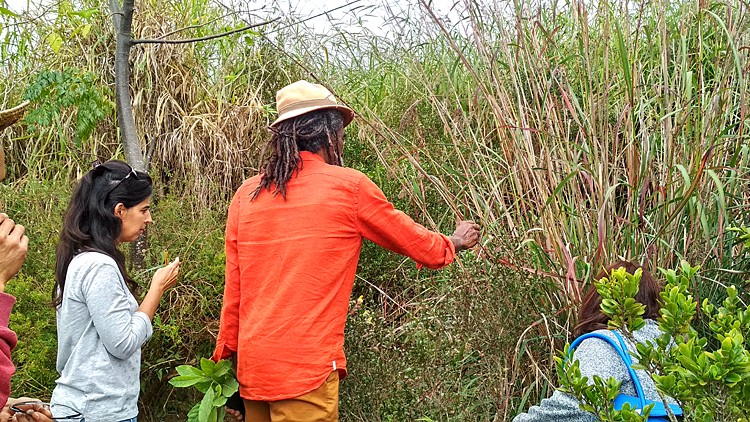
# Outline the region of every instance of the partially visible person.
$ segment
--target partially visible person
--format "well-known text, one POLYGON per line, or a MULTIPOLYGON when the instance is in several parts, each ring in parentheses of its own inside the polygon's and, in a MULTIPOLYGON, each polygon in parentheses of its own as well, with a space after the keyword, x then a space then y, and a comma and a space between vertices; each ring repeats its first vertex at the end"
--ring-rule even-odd
POLYGON ((103 163, 95 162, 92 169, 83 176, 74 191, 65 215, 56 256, 54 289, 52 293, 57 315, 58 346, 57 369, 60 374, 50 402, 54 405, 64 405, 82 413, 86 422, 137 421, 140 384, 141 347, 152 334, 152 321, 163 293, 175 285, 180 266, 179 258, 155 272, 145 298, 139 305, 132 292, 137 286, 125 269, 125 258, 118 248, 118 244, 135 241, 152 221, 150 210, 152 181, 148 174, 133 169, 125 162, 113 160, 103 163))
POLYGON ((17 336, 8 326, 11 311, 15 301, 14 297, 4 292, 6 284, 10 279, 18 273, 26 257, 29 239, 24 233, 25 229, 22 225, 18 225, 4 213, 0 213, 0 403, 5 404, 10 394, 10 379, 15 370, 11 357, 11 352, 17 344, 17 336))
MULTIPOLYGON (((589 382, 593 382, 593 376, 597 375, 605 380, 611 377, 622 383, 620 392, 632 396, 637 396, 634 384, 622 359, 612 346, 603 339, 590 338, 582 341, 574 351, 572 359, 579 361, 581 376, 588 378, 589 382)), ((645 268, 628 261, 618 261, 598 273, 594 280, 599 280, 608 276, 614 270, 623 268, 632 275, 640 268, 643 272, 635 299, 646 307, 643 317, 647 325, 633 333, 637 343, 644 343, 655 340, 664 333, 659 329, 656 319, 659 315, 659 294, 662 290, 660 285, 645 268)), ((527 413, 521 413, 514 418, 512 422, 595 422, 599 420, 594 414, 581 410, 579 401, 572 396, 556 390, 551 397, 541 401, 540 405, 531 407, 527 413)), ((600 333, 618 342, 617 338, 608 328, 609 317, 601 311, 601 298, 593 283, 582 300, 574 333, 576 337, 592 332, 600 333)), ((645 371, 637 370, 636 374, 642 386, 646 399, 661 402, 653 380, 645 371)), ((635 345, 623 335, 628 350, 635 351, 635 345)))
POLYGON ((479 226, 472 221, 461 221, 450 236, 428 230, 392 205, 374 182, 361 172, 343 166, 343 129, 352 121, 354 114, 350 108, 338 104, 331 92, 321 85, 298 80, 277 92, 278 118, 270 127, 269 149, 272 153, 260 174, 245 181, 236 193, 230 205, 226 230, 226 279, 220 328, 213 360, 235 358, 240 395, 244 399, 245 421, 338 421, 339 381, 347 375, 347 360, 343 349, 345 321, 363 239, 368 239, 385 248, 413 259, 418 265, 436 269, 444 267, 454 261, 457 252, 473 247, 479 241, 479 226))
MULTIPOLYGON (((9 399, 10 391, 10 379, 15 370, 11 357, 11 352, 17 344, 17 335, 7 327, 12 308, 16 301, 14 297, 5 293, 5 287, 9 280, 18 273, 26 257, 29 239, 25 234, 25 229, 22 225, 18 225, 4 213, 0 213, 0 402, 3 406, 0 410, 0 422, 11 420, 23 421, 32 420, 42 422, 51 421, 49 411, 37 405, 27 407, 28 413, 16 417, 15 412, 10 409, 14 399, 9 399)), ((22 115, 29 102, 27 101, 11 109, 0 111, 0 132, 15 123, 22 115)), ((5 178, 5 167, 4 152, 0 144, 0 182, 5 178)), ((24 401, 30 400, 24 397, 24 401)))

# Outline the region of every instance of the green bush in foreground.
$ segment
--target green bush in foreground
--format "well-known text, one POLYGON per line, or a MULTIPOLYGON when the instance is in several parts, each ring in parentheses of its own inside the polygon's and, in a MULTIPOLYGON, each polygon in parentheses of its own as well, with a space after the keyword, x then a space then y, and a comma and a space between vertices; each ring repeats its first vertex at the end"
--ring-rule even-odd
POLYGON ((229 398, 238 391, 239 385, 233 370, 231 361, 222 360, 215 364, 211 359, 202 358, 200 362, 200 368, 188 365, 181 365, 176 368, 179 375, 168 382, 175 387, 181 388, 194 387, 204 395, 200 402, 195 404, 188 414, 188 422, 215 422, 224 420, 224 406, 229 398))
MULTIPOLYGON (((693 327, 699 305, 688 289, 699 268, 684 262, 678 270, 662 270, 668 281, 661 295, 662 305, 658 322, 664 334, 654 342, 636 345, 636 352, 631 352, 638 362, 632 367, 645 370, 651 375, 662 397, 671 396, 679 402, 684 412, 684 421, 712 421, 717 420, 747 422, 750 411, 750 354, 747 334, 750 330, 750 308, 739 299, 736 287, 730 286, 726 288, 727 297, 719 307, 704 299, 701 307, 710 329, 710 337, 704 337, 693 327)), ((628 409, 614 410, 613 399, 618 395, 620 384, 613 379, 605 380, 595 376, 591 385, 586 378, 582 378, 576 362, 565 359, 569 349, 567 345, 562 355, 557 358, 557 368, 562 391, 574 395, 581 403, 581 408, 595 414, 603 421, 634 421, 645 420, 645 416, 628 409)), ((610 328, 622 329, 627 337, 644 323, 642 316, 645 308, 634 300, 641 274, 630 275, 622 268, 595 285, 602 298, 602 311, 610 317, 610 328)), ((675 415, 670 415, 671 421, 676 421, 675 415)))

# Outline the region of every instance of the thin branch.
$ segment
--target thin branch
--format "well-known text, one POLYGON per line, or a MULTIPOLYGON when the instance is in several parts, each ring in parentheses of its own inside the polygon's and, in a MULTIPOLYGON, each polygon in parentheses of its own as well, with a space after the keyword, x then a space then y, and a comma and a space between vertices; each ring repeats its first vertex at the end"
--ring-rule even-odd
POLYGON ((243 32, 256 27, 267 25, 280 19, 278 18, 271 20, 256 24, 248 25, 244 27, 218 34, 197 38, 178 40, 148 39, 136 39, 131 41, 132 45, 143 44, 182 44, 200 42, 219 38, 231 35, 236 33, 243 32))
POLYGON ((182 28, 177 29, 157 37, 155 39, 163 39, 180 32, 191 29, 197 29, 215 22, 237 13, 238 12, 232 12, 219 17, 210 21, 200 24, 193 25, 182 28))
MULTIPOLYGON (((351 6, 361 1, 362 0, 354 0, 342 5, 331 9, 326 10, 316 15, 311 16, 301 20, 292 22, 288 25, 275 28, 267 33, 268 34, 292 27, 313 19, 330 14, 330 13, 338 10, 344 8, 351 6)), ((223 6, 228 9, 228 7, 220 3, 223 6)), ((357 7, 356 10, 362 7, 357 7)))

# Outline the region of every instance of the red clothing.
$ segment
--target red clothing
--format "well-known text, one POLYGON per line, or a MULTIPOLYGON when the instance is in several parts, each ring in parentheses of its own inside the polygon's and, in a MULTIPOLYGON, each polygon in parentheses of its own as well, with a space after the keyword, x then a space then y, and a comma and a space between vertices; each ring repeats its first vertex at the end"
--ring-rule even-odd
POLYGON ((5 293, 0 292, 0 407, 4 406, 10 394, 10 381, 11 377, 15 371, 11 358, 11 352, 15 347, 17 343, 17 337, 15 333, 8 328, 8 324, 11 311, 15 301, 14 297, 5 293))
POLYGON ((339 370, 342 377, 346 375, 346 360, 343 349, 345 322, 363 236, 394 252, 411 257, 419 264, 432 268, 440 268, 452 262, 455 256, 454 246, 446 236, 428 230, 403 213, 394 209, 377 186, 363 174, 355 170, 326 164, 320 156, 302 151, 303 166, 287 184, 287 199, 264 190, 254 201, 252 195, 260 180, 260 175, 249 179, 237 191, 230 205, 226 233, 226 280, 220 330, 213 359, 229 358, 236 350, 241 397, 250 400, 273 401, 301 396, 319 387, 333 370, 339 370))

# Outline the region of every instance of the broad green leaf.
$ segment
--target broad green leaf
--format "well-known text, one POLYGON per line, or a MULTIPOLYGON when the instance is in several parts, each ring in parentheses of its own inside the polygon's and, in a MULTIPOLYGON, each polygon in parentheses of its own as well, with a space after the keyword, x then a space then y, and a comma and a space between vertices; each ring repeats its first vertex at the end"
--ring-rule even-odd
POLYGON ((80 30, 79 32, 82 38, 83 37, 84 38, 88 36, 91 30, 92 26, 91 24, 86 24, 79 28, 80 30))
POLYGON ((213 406, 216 407, 224 406, 227 401, 228 398, 224 396, 218 396, 217 398, 216 396, 213 402, 213 406))
POLYGON ((198 420, 199 408, 201 403, 200 402, 195 404, 187 414, 188 422, 197 422, 198 420))
POLYGON ((224 385, 223 392, 222 392, 225 397, 230 397, 238 391, 239 385, 237 380, 232 378, 233 379, 228 380, 224 385))
POLYGON ((203 376, 189 375, 180 376, 170 379, 169 383, 175 387, 181 388, 188 387, 192 386, 207 379, 203 376))
POLYGON ((221 360, 215 365, 214 369, 213 378, 219 381, 219 379, 228 373, 232 368, 232 363, 228 360, 221 360))
POLYGON ((200 370, 192 366, 188 365, 181 365, 176 368, 178 374, 182 375, 186 375, 205 376, 205 374, 200 370))
POLYGON ((200 404, 199 412, 199 416, 198 418, 199 422, 208 422, 210 413, 213 408, 213 402, 215 397, 213 389, 209 389, 204 396, 200 404))
POLYGON ((70 14, 72 15, 79 16, 87 20, 91 18, 99 12, 100 11, 96 8, 90 8, 92 9, 88 9, 80 11, 71 12, 70 14))
POLYGON ((58 54, 61 48, 63 41, 61 36, 55 32, 51 32, 48 36, 47 35, 46 42, 55 53, 58 54))
POLYGON ((10 10, 4 7, 0 7, 0 15, 3 15, 12 17, 17 18, 18 16, 19 15, 10 10))
POLYGON ((200 365, 201 369, 206 376, 210 377, 214 374, 216 365, 212 360, 204 358, 201 358, 200 365))

